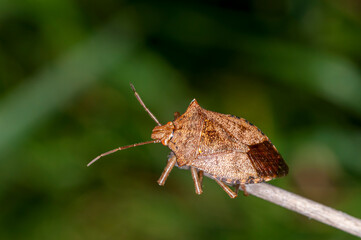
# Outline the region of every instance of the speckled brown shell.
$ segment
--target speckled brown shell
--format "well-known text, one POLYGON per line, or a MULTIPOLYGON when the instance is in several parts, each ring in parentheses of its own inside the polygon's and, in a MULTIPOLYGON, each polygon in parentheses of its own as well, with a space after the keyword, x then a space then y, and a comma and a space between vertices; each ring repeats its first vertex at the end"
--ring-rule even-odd
POLYGON ((177 160, 177 165, 181 167, 191 166, 203 171, 208 176, 212 178, 216 178, 230 185, 239 184, 256 183, 287 175, 288 171, 288 167, 277 150, 265 135, 255 126, 244 119, 230 115, 222 114, 206 110, 199 106, 196 100, 193 100, 185 113, 176 119, 173 123, 174 127, 173 136, 168 142, 168 146, 176 156, 177 160))

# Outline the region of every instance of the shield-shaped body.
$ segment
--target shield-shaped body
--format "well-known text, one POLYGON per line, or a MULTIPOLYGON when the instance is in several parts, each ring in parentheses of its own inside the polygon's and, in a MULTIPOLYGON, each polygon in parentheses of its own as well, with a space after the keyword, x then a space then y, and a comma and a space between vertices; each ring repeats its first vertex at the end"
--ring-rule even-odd
POLYGON ((202 180, 204 175, 214 179, 226 192, 230 197, 236 198, 239 186, 243 189, 246 195, 245 184, 258 183, 287 175, 288 171, 288 167, 276 149, 266 136, 255 126, 244 119, 230 115, 222 114, 206 110, 199 106, 195 98, 191 103, 183 115, 175 114, 175 120, 164 125, 161 124, 145 105, 131 83, 131 87, 137 99, 149 115, 158 125, 153 129, 151 137, 153 141, 138 143, 117 148, 101 154, 92 160, 88 165, 89 166, 102 157, 121 150, 151 143, 160 143, 169 147, 172 152, 169 157, 167 165, 158 181, 159 185, 164 185, 166 180, 174 166, 184 169, 190 169, 195 186, 195 190, 197 194, 202 194, 202 180), (227 185, 235 186, 235 191, 232 191, 227 185))
POLYGON ((152 139, 156 139, 160 137, 159 133, 162 127, 165 128, 161 135, 167 139, 163 144, 168 146, 176 157, 177 166, 181 168, 187 167, 194 168, 205 173, 205 175, 230 185, 246 184, 267 181, 277 177, 285 176, 288 172, 288 167, 277 150, 265 135, 255 126, 244 119, 231 115, 222 114, 206 110, 199 106, 196 100, 193 100, 185 113, 173 121, 160 127, 156 127, 153 131, 152 139))

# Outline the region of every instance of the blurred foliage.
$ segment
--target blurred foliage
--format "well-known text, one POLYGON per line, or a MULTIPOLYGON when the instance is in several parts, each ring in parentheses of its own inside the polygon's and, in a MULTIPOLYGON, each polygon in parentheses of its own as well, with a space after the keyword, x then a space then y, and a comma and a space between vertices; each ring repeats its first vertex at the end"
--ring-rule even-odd
POLYGON ((195 97, 203 108, 223 113, 229 113, 246 118, 261 128, 278 148, 290 166, 290 175, 271 183, 361 218, 361 59, 361 3, 355 0, 337 1, 306 0, 270 1, 102 1, 67 0, 37 1, 1 0, 0 8, 0 239, 352 239, 352 236, 251 196, 232 200, 211 180, 205 179, 203 196, 195 196, 190 172, 174 169, 164 187, 159 187, 156 182, 166 163, 168 150, 159 144, 131 149, 108 156, 89 168, 85 165, 98 154, 118 146, 149 140, 154 123, 139 105, 128 86, 132 81, 145 102, 162 123, 172 120, 174 111, 184 112, 191 100, 195 97))

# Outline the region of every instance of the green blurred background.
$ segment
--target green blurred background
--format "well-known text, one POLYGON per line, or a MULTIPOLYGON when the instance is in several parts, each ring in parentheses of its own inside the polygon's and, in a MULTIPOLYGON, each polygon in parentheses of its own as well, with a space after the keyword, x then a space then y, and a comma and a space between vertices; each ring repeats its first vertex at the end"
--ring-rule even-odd
POLYGON ((190 172, 174 168, 164 188, 155 183, 164 168, 169 150, 160 144, 143 146, 110 155, 87 169, 86 164, 98 154, 119 146, 150 140, 150 133, 155 124, 139 105, 128 84, 133 83, 144 101, 162 123, 173 120, 173 111, 184 112, 192 99, 196 98, 203 108, 244 117, 262 129, 277 147, 290 167, 289 175, 270 183, 361 218, 361 3, 356 0, 335 1, 303 0, 273 1, 256 0, 238 1, 196 1, 38 0, 0 0, 0 239, 357 239, 352 236, 252 196, 231 200, 214 181, 204 179, 204 192, 200 197, 195 194, 190 172))

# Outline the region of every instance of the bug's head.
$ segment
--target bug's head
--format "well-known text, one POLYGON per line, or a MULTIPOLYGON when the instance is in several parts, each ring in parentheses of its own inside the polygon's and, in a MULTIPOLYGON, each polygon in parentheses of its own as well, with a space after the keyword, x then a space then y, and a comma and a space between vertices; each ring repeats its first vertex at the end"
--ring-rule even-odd
POLYGON ((168 122, 167 124, 160 126, 155 126, 152 132, 151 138, 155 140, 161 140, 161 143, 166 146, 171 138, 173 137, 174 126, 172 122, 168 122))

